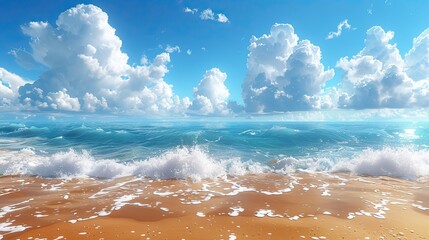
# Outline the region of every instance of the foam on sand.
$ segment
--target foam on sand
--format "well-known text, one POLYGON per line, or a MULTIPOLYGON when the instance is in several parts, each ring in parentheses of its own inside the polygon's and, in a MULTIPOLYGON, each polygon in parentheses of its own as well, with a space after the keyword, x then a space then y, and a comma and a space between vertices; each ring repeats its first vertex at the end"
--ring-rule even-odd
MULTIPOLYGON (((12 233, 20 232, 25 231, 28 227, 20 225, 13 225, 13 223, 11 222, 2 222, 4 223, 0 223, 0 232, 4 233, 5 232, 9 234, 12 233)), ((4 235, 0 234, 0 239, 3 239, 4 235)))
POLYGON ((66 238, 70 238, 84 232, 95 238, 111 238, 130 239, 134 236, 150 236, 157 239, 176 238, 180 232, 180 238, 202 238, 209 235, 220 239, 234 233, 238 240, 241 236, 272 235, 275 240, 285 236, 297 239, 301 236, 334 239, 353 239, 368 235, 371 239, 379 237, 393 229, 410 239, 416 239, 420 236, 427 236, 426 220, 428 215, 427 192, 428 187, 427 180, 411 181, 382 178, 357 177, 345 174, 337 175, 325 173, 309 173, 290 175, 268 173, 262 174, 212 179, 202 179, 200 183, 189 180, 156 180, 138 177, 127 177, 105 181, 97 179, 73 179, 67 180, 49 179, 20 176, 7 176, 0 178, 0 183, 16 189, 20 194, 3 195, 1 208, 4 213, 0 216, 8 225, 1 226, 5 231, 4 236, 25 239, 37 236, 55 240, 60 234, 66 238), (63 183, 60 188, 54 191, 46 190, 59 182, 63 183), (290 231, 299 224, 303 228, 298 232, 290 231), (329 188, 331 197, 320 194, 329 188), (398 214, 409 220, 396 221, 398 214), (32 198, 25 200, 21 196, 31 194, 32 198), (285 186, 293 190, 284 192, 285 186), (70 196, 69 200, 63 199, 66 194, 70 196), (403 232, 407 228, 415 232, 403 232))

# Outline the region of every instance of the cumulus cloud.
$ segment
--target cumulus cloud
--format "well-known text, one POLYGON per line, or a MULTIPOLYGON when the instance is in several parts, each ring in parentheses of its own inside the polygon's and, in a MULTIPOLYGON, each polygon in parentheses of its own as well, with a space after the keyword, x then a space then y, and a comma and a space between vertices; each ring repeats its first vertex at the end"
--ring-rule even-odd
POLYGON ((350 29, 351 27, 352 26, 348 23, 348 19, 346 19, 344 20, 338 24, 336 32, 329 32, 326 38, 327 39, 332 39, 338 37, 342 34, 343 29, 350 29))
POLYGON ((67 92, 67 88, 62 90, 54 93, 50 92, 47 97, 48 101, 50 102, 49 106, 54 109, 56 110, 75 111, 80 111, 80 104, 77 98, 73 98, 68 95, 67 92))
POLYGON ((190 9, 192 8, 186 7, 184 8, 184 12, 194 14, 198 12, 198 9, 196 8, 190 9))
POLYGON ((341 108, 353 108, 357 109, 372 108, 400 108, 421 106, 425 107, 429 105, 428 99, 429 85, 426 79, 429 75, 429 71, 425 73, 425 58, 429 57, 428 51, 424 52, 424 48, 420 49, 424 40, 425 32, 414 40, 414 47, 406 54, 406 60, 405 62, 395 44, 390 43, 394 36, 392 31, 386 31, 377 25, 368 30, 365 42, 365 47, 356 55, 350 59, 347 57, 342 58, 338 61, 337 66, 342 69, 344 73, 340 88, 342 92, 338 100, 338 106, 341 108), (416 72, 415 68, 421 68, 416 72))
POLYGON ((299 41, 298 37, 294 32, 293 26, 289 24, 274 24, 269 34, 265 34, 258 38, 253 36, 248 47, 249 51, 247 62, 247 75, 242 87, 242 93, 246 111, 251 112, 262 112, 306 110, 323 107, 331 104, 326 104, 320 101, 326 100, 322 89, 327 81, 331 79, 335 75, 332 69, 325 70, 321 60, 321 52, 319 47, 314 45, 308 40, 299 41))
POLYGON ((176 45, 177 46, 173 46, 167 45, 167 48, 166 46, 165 50, 167 53, 171 53, 175 52, 180 53, 181 51, 180 47, 176 45))
POLYGON ((194 88, 194 94, 195 98, 190 109, 196 113, 206 115, 210 114, 214 114, 223 115, 229 113, 228 106, 229 91, 224 83, 227 77, 226 73, 222 72, 217 68, 213 68, 207 71, 206 71, 203 77, 198 86, 194 88))
MULTIPOLYGON (((326 69, 321 62, 322 54, 320 48, 307 40, 300 40, 291 24, 274 24, 269 33, 258 37, 253 36, 248 47, 247 72, 242 88, 243 106, 235 102, 228 101, 229 91, 225 84, 227 74, 216 68, 208 70, 194 90, 194 97, 192 101, 188 98, 180 99, 173 91, 173 86, 164 81, 165 75, 169 72, 170 54, 181 51, 180 47, 167 45, 165 51, 150 59, 146 56, 142 57, 140 65, 128 65, 128 55, 121 51, 122 42, 108 22, 108 15, 96 6, 80 4, 60 14, 54 26, 46 22, 31 22, 22 26, 23 33, 30 37, 31 51, 17 49, 10 52, 24 67, 42 63, 47 70, 34 82, 27 82, 18 76, 0 67, 0 108, 20 108, 63 111, 106 112, 122 112, 162 114, 181 113, 187 112, 208 115, 224 115, 229 113, 246 111, 252 113, 299 111, 340 107, 358 109, 383 108, 429 107, 429 28, 413 39, 413 47, 402 57, 396 45, 391 42, 395 34, 376 25, 367 31, 364 48, 354 56, 341 58, 335 65, 343 71, 342 80, 339 85, 327 90, 324 84, 335 76, 333 69, 326 69)), ((201 19, 222 22, 230 22, 224 14, 207 9, 199 15, 201 19)), ((343 30, 352 28, 345 19, 338 26, 337 31, 328 34, 328 39, 340 36, 343 30)), ((183 10, 194 15, 198 9, 183 10)), ((188 49, 186 53, 191 56, 192 51, 188 49)))
POLYGON ((224 14, 223 13, 219 13, 215 14, 210 8, 203 10, 200 15, 200 19, 205 20, 209 20, 216 21, 221 23, 225 23, 229 22, 229 21, 228 17, 224 14))
POLYGON ((410 50, 405 56, 407 72, 408 75, 415 80, 420 80, 427 79, 429 75, 429 29, 426 29, 417 37, 413 39, 413 46, 410 50))
POLYGON ((10 72, 9 72, 5 69, 0 67, 0 108, 9 108, 14 107, 17 105, 17 101, 19 96, 18 90, 20 89, 18 88, 22 86, 27 82, 19 76, 10 72))
POLYGON ((170 61, 170 53, 181 50, 178 46, 167 46, 166 52, 159 54, 151 61, 146 57, 142 58, 142 65, 130 66, 127 62, 129 57, 121 51, 122 42, 108 22, 108 15, 96 6, 80 4, 60 14, 54 27, 46 22, 31 22, 21 27, 23 33, 30 37, 31 55, 35 61, 44 65, 48 68, 36 82, 27 84, 19 89, 21 103, 34 107, 66 111, 84 111, 93 112, 98 110, 118 112, 136 111, 136 112, 161 114, 182 111, 186 104, 173 93, 172 86, 166 83, 163 78, 168 71, 167 65, 170 61))
POLYGON ((218 14, 217 15, 217 21, 222 23, 226 23, 230 21, 229 20, 225 14, 220 13, 218 14))
POLYGON ((200 15, 200 18, 203 20, 215 20, 214 12, 210 9, 206 9, 202 11, 200 15))
POLYGON ((108 107, 106 99, 103 97, 100 98, 102 99, 99 99, 95 96, 94 95, 86 92, 83 98, 83 109, 88 112, 95 112, 99 109, 102 110, 106 110, 108 107))

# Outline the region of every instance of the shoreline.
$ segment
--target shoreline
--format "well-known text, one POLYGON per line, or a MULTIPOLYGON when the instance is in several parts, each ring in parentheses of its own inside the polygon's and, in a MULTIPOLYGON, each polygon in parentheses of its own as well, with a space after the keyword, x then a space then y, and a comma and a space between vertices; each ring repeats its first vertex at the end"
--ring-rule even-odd
POLYGON ((83 179, 44 179, 32 177, 12 176, 0 176, 0 234, 5 239, 102 239, 200 239, 208 236, 212 239, 337 239, 345 238, 366 239, 394 238, 407 239, 428 239, 429 231, 426 224, 429 219, 429 180, 410 181, 384 177, 373 178, 342 174, 307 173, 290 175, 268 174, 249 175, 193 182, 189 180, 154 180, 145 178, 129 177, 111 180, 83 179))

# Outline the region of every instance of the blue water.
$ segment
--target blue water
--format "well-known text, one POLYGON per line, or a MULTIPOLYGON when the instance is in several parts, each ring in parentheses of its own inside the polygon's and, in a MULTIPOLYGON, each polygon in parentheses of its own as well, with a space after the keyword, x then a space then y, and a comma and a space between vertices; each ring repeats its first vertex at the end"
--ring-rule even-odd
MULTIPOLYGON (((295 165, 300 165, 300 161, 307 161, 320 162, 317 170, 328 170, 340 161, 349 161, 366 150, 381 151, 400 149, 406 149, 412 152, 427 151, 429 144, 429 122, 328 122, 259 122, 245 121, 241 122, 191 121, 186 122, 180 121, 106 121, 74 120, 72 121, 0 121, 0 149, 12 151, 18 151, 28 148, 40 155, 47 156, 72 149, 78 152, 85 150, 94 160, 103 159, 109 159, 119 163, 132 163, 162 156, 166 152, 181 148, 192 149, 196 147, 214 161, 219 161, 227 159, 237 159, 241 162, 259 163, 263 166, 276 161, 293 158, 295 165)), ((301 164, 304 169, 309 164, 301 164)))

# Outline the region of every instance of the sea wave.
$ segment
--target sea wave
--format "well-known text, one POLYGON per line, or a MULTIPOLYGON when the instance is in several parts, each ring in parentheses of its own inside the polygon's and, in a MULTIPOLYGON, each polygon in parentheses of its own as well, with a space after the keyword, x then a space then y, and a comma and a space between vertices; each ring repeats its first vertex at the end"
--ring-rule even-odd
POLYGON ((221 160, 215 160, 199 147, 182 147, 167 151, 156 157, 148 158, 144 160, 122 163, 112 159, 96 159, 87 151, 78 151, 71 149, 67 151, 60 152, 53 154, 40 153, 31 148, 26 148, 19 151, 6 151, 1 153, 0 160, 0 172, 4 175, 24 175, 37 176, 51 178, 67 178, 84 177, 107 178, 114 178, 128 176, 140 176, 158 179, 184 179, 189 178, 197 181, 201 179, 222 177, 228 174, 238 175, 251 172, 255 173, 263 171, 263 167, 257 163, 245 163, 236 158, 221 160))
POLYGON ((429 150, 419 150, 415 151, 408 148, 402 148, 387 148, 380 150, 369 149, 354 157, 348 161, 342 161, 336 164, 331 171, 337 172, 348 171, 358 175, 375 176, 387 176, 396 178, 409 179, 413 180, 421 177, 425 177, 429 176, 429 150))
POLYGON ((429 150, 413 150, 406 148, 387 148, 379 150, 369 149, 348 158, 332 159, 328 156, 322 157, 308 157, 304 158, 286 157, 264 163, 252 161, 244 161, 239 157, 233 157, 226 159, 218 159, 199 146, 193 147, 179 147, 166 151, 160 155, 130 162, 123 162, 113 159, 97 159, 87 151, 77 151, 72 149, 52 154, 30 148, 25 148, 19 151, 3 151, 0 155, 0 174, 7 175, 25 175, 52 178, 81 178, 87 177, 107 179, 129 176, 139 176, 157 179, 190 179, 197 181, 202 179, 224 177, 228 175, 237 176, 248 174, 271 173, 286 174, 298 172, 324 172, 333 173, 346 172, 358 175, 375 176, 387 176, 397 178, 414 180, 423 177, 429 176, 429 150))

